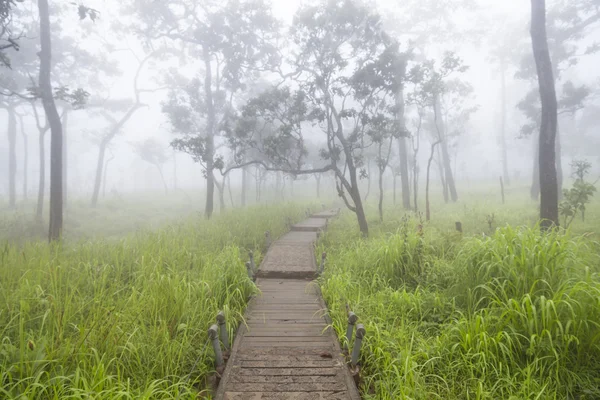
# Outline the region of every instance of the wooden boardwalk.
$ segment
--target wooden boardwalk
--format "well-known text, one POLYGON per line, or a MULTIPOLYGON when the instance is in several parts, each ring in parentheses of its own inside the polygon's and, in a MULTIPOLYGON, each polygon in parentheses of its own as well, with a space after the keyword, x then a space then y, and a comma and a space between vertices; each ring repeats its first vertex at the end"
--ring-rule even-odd
POLYGON ((337 210, 318 214, 292 227, 292 231, 273 243, 266 255, 257 274, 257 284, 262 293, 251 301, 246 313, 246 322, 238 330, 229 360, 215 397, 222 400, 257 400, 261 399, 310 400, 322 399, 359 400, 360 396, 347 367, 335 334, 328 325, 325 306, 316 284, 311 282, 316 272, 314 249, 318 231, 326 227, 327 219, 337 215, 337 210))

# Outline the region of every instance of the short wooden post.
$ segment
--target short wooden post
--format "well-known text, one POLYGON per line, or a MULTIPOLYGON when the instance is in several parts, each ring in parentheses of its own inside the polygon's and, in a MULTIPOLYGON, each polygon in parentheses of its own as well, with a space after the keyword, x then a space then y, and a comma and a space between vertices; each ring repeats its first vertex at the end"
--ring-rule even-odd
POLYGON ((245 265, 246 265, 247 272, 248 276, 253 282, 255 281, 254 272, 251 266, 251 264, 249 260, 245 265))
POLYGON ((347 341, 345 345, 344 346, 347 351, 349 350, 351 341, 352 341, 352 338, 354 327, 358 319, 357 315, 351 311, 349 312, 348 313, 348 322, 346 336, 347 341))
POLYGON ((455 226, 456 230, 457 231, 461 233, 463 233, 462 223, 460 221, 456 221, 458 222, 455 222, 455 226))
POLYGON ((215 323, 209 328, 208 333, 209 339, 211 340, 213 348, 215 355, 216 366, 218 367, 222 366, 224 362, 223 357, 220 346, 218 332, 218 327, 215 323))
POLYGON ((267 250, 271 245, 271 238, 270 231, 266 231, 265 234, 265 238, 266 246, 267 250))
POLYGON ((326 257, 326 252, 323 252, 321 258, 321 260, 318 273, 320 274, 324 272, 324 269, 326 257))
POLYGON ((358 324, 356 328, 356 335, 353 349, 352 353, 351 362, 353 367, 356 367, 360 355, 360 351, 362 343, 362 341, 366 333, 366 331, 363 325, 364 324, 358 324))
POLYGON ((249 255, 250 265, 253 272, 256 271, 256 267, 254 259, 253 252, 251 251, 249 251, 249 255))
POLYGON ((224 311, 219 311, 216 318, 219 328, 220 335, 221 341, 223 344, 224 349, 227 350, 230 348, 229 335, 227 330, 225 316, 223 312, 224 311))

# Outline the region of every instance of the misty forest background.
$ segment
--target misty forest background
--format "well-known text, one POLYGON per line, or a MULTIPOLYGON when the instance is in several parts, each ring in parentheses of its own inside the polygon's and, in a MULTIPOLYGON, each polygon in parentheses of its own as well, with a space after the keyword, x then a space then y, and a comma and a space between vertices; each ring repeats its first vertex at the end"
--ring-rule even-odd
POLYGON ((224 310, 232 335, 242 318, 249 296, 257 292, 243 266, 252 250, 259 264, 266 249, 265 230, 275 238, 315 210, 341 207, 342 213, 319 239, 316 254, 327 253, 327 265, 318 281, 340 340, 344 341, 346 308, 358 312, 369 333, 361 359, 360 388, 363 398, 591 399, 600 397, 600 230, 600 202, 595 194, 600 175, 600 0, 541 0, 502 2, 478 0, 226 0, 122 0, 0 0, 0 124, 6 132, 0 151, 0 398, 196 398, 210 395, 213 367, 205 329, 218 310, 224 310))

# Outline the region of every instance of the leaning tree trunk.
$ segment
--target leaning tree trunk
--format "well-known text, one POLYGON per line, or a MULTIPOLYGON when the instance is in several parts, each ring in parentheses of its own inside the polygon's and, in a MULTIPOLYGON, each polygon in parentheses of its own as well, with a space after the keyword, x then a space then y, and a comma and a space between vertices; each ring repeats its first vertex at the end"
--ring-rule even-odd
POLYGON ((453 175, 450 157, 448 149, 448 142, 446 135, 444 123, 442 118, 440 105, 439 103, 440 99, 437 93, 434 99, 434 112, 435 122, 439 138, 441 142, 442 161, 445 174, 445 180, 449 190, 452 202, 456 202, 458 198, 457 192, 453 175))
POLYGON ((108 168, 111 161, 113 160, 114 156, 110 155, 112 156, 106 160, 104 164, 103 170, 102 187, 102 197, 105 198, 106 196, 106 188, 107 182, 108 168))
POLYGON ((63 179, 62 170, 63 166, 62 125, 53 97, 53 92, 51 84, 51 36, 48 1, 46 0, 39 0, 38 4, 40 19, 40 38, 41 42, 40 61, 39 83, 42 102, 51 131, 50 170, 50 213, 49 236, 50 241, 57 240, 60 238, 63 226, 63 179))
POLYGON ((13 209, 16 205, 16 171, 17 167, 16 146, 17 127, 16 126, 16 116, 14 108, 10 107, 7 109, 8 115, 8 128, 7 126, 9 152, 8 163, 9 185, 9 207, 13 209))
POLYGON ((559 225, 558 206, 558 187, 556 165, 556 155, 557 107, 557 103, 553 71, 548 46, 546 30, 546 5, 545 0, 531 0, 531 28, 532 48, 537 70, 539 89, 542 106, 539 146, 540 216, 542 229, 547 229, 559 225))
POLYGON ((93 194, 91 203, 92 207, 96 207, 97 205, 101 187, 103 174, 104 162, 105 154, 107 146, 107 140, 102 140, 99 147, 99 151, 98 155, 96 171, 93 194))
POLYGON ((226 209, 225 196, 224 198, 225 188, 225 178, 227 177, 223 177, 223 180, 220 184, 213 174, 213 178, 219 195, 219 199, 220 213, 221 213, 226 209))
POLYGON ((39 134, 38 142, 39 152, 39 176, 38 193, 36 213, 36 221, 41 223, 43 220, 44 196, 45 192, 45 177, 46 173, 45 168, 45 137, 46 129, 40 129, 39 134))

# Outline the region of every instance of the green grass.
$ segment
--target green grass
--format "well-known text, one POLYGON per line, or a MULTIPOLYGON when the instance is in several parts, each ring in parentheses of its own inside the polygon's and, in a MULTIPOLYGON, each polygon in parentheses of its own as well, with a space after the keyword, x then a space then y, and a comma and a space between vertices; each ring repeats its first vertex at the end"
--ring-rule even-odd
POLYGON ((465 196, 470 201, 449 205, 433 203, 431 223, 423 222, 419 217, 390 206, 385 209, 386 220, 379 224, 375 205, 368 204, 370 238, 364 239, 358 234, 354 215, 347 211, 329 226, 319 245, 319 251, 327 251, 327 264, 320 283, 340 340, 344 341, 346 326, 346 306, 356 313, 367 330, 361 358, 361 390, 366 399, 600 399, 600 245, 596 242, 600 223, 600 204, 597 200, 589 206, 587 222, 575 221, 571 230, 541 234, 536 223, 537 208, 523 193, 515 191, 503 206, 496 198, 479 193, 465 196), (465 232, 461 235, 454 230, 454 221, 462 221, 465 232), (495 214, 491 231, 486 217, 495 214))
POLYGON ((224 310, 231 335, 241 320, 248 297, 257 290, 248 277, 244 266, 248 250, 253 250, 259 263, 264 245, 264 232, 269 229, 275 239, 285 231, 287 222, 303 219, 305 207, 289 204, 273 206, 258 206, 224 213, 209 221, 194 216, 187 222, 164 226, 155 232, 140 232, 118 240, 71 241, 50 245, 39 241, 15 245, 3 244, 0 251, 0 399, 194 399, 208 386, 207 379, 213 368, 212 348, 207 345, 207 328, 214 322, 217 311, 224 310))

